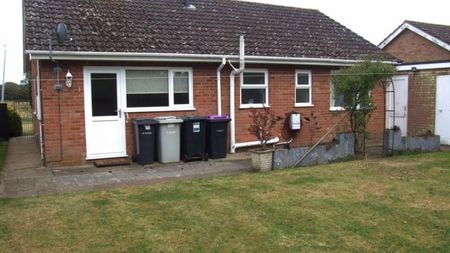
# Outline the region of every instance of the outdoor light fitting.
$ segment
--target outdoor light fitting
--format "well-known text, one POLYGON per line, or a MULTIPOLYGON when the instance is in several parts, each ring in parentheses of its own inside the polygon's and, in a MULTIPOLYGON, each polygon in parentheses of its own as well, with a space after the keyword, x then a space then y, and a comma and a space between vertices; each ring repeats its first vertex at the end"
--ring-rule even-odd
POLYGON ((68 70, 68 71, 66 75, 66 85, 68 88, 72 87, 73 76, 72 75, 69 69, 68 70))

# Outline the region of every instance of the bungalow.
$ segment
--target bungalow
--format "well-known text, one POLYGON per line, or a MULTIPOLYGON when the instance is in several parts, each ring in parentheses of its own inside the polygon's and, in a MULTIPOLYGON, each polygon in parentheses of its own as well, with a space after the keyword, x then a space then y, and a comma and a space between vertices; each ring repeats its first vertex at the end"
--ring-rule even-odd
MULTIPOLYGON (((93 160, 117 157, 132 157, 134 150, 132 119, 169 115, 177 116, 190 115, 228 114, 232 118, 229 134, 229 150, 233 153, 240 144, 255 141, 248 131, 250 108, 268 106, 277 114, 281 116, 293 111, 301 113, 304 119, 310 119, 293 141, 294 145, 308 145, 316 141, 339 120, 338 114, 342 107, 341 100, 334 98, 330 75, 334 71, 372 57, 382 58, 388 61, 394 59, 366 40, 317 10, 286 7, 232 0, 160 0, 156 1, 136 0, 91 1, 86 0, 24 0, 25 48, 28 69, 33 85, 34 124, 46 165, 72 165, 87 163, 93 160), (68 39, 57 43, 53 32, 60 21, 67 25, 68 39)), ((378 106, 373 115, 370 129, 374 136, 382 138, 384 126, 384 96, 381 88, 372 93, 378 106)), ((276 131, 281 141, 283 127, 280 123, 276 131)))
POLYGON ((415 136, 427 134, 435 134, 441 136, 441 144, 450 145, 450 103, 448 98, 450 94, 450 26, 446 25, 431 24, 412 21, 405 21, 386 38, 379 46, 382 50, 403 61, 401 65, 397 65, 398 75, 394 77, 395 103, 395 125, 399 126, 405 136, 415 136))

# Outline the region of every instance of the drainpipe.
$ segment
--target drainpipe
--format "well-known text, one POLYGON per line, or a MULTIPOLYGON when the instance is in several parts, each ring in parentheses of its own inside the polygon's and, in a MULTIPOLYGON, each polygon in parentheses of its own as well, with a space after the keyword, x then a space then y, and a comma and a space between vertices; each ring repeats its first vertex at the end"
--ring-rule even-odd
POLYGON ((224 67, 226 64, 226 58, 222 58, 222 62, 220 66, 217 69, 217 111, 218 113, 216 114, 220 115, 222 114, 221 99, 221 72, 224 67))
POLYGON ((230 126, 230 151, 231 153, 235 153, 235 75, 243 72, 245 68, 245 45, 244 36, 240 36, 240 64, 239 69, 236 69, 232 64, 230 60, 229 63, 233 70, 230 74, 230 115, 231 119, 230 126))
POLYGON ((36 109, 40 108, 36 112, 36 116, 39 126, 39 140, 41 156, 41 160, 44 160, 44 152, 43 131, 43 125, 42 120, 43 122, 42 110, 43 112, 42 103, 41 91, 40 74, 40 62, 38 59, 36 62, 36 92, 40 95, 38 96, 39 100, 39 101, 36 100, 37 98, 34 93, 31 95, 35 97, 35 102, 36 109))
MULTIPOLYGON (((256 146, 261 144, 261 142, 259 141, 250 141, 252 142, 236 143, 234 145, 234 149, 248 147, 256 146)), ((278 144, 280 139, 277 137, 275 137, 267 142, 267 144, 278 144)), ((291 142, 287 142, 285 143, 289 143, 291 142)))

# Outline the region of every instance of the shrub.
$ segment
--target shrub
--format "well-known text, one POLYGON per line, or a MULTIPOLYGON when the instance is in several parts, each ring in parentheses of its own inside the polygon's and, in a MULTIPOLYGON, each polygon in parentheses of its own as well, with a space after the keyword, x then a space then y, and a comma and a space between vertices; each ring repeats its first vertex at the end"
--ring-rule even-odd
POLYGON ((12 109, 8 109, 8 127, 9 137, 14 137, 21 136, 23 132, 22 123, 22 121, 19 114, 13 110, 12 109))
POLYGON ((255 136, 260 143, 261 150, 266 150, 267 143, 270 139, 274 137, 272 131, 276 124, 281 118, 277 116, 267 107, 263 107, 262 109, 258 109, 252 108, 250 111, 250 118, 252 122, 248 129, 251 134, 255 136))

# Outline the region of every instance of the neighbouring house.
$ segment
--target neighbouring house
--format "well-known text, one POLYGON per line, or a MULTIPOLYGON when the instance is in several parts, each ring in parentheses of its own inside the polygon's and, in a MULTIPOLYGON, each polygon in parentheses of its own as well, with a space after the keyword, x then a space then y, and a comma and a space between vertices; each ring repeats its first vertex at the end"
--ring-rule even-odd
MULTIPOLYGON (((342 100, 334 98, 330 75, 333 71, 372 58, 382 59, 392 63, 394 59, 366 40, 317 10, 286 7, 232 0, 198 0, 194 1, 172 0, 121 0, 101 1, 79 0, 25 0, 24 11, 25 33, 25 53, 28 57, 27 68, 33 82, 34 121, 36 134, 40 141, 43 158, 47 165, 69 165, 86 163, 96 159, 133 156, 134 146, 132 119, 169 115, 192 115, 227 114, 232 118, 229 133, 229 148, 231 153, 241 144, 255 141, 248 131, 250 108, 268 106, 279 116, 294 111, 303 115, 303 126, 293 145, 309 145, 317 140, 340 119, 342 100), (62 45, 52 39, 52 51, 49 50, 49 36, 60 21, 67 25, 69 38, 62 45), (245 37, 245 71, 233 76, 230 63, 239 68, 240 58, 240 35, 245 37), (71 85, 65 86, 68 73, 73 77, 71 85)), ((375 138, 382 138, 384 127, 384 96, 382 87, 373 92, 377 106, 369 129, 375 138)), ((281 141, 283 123, 275 130, 281 141)), ((344 123, 340 130, 347 130, 344 123)))
POLYGON ((415 136, 433 134, 440 135, 442 144, 450 145, 450 102, 449 98, 450 94, 450 25, 431 24, 412 21, 405 21, 384 40, 379 46, 382 50, 403 61, 397 68, 398 74, 393 78, 395 94, 395 123, 391 113, 387 113, 388 125, 398 125, 405 136, 415 136))

